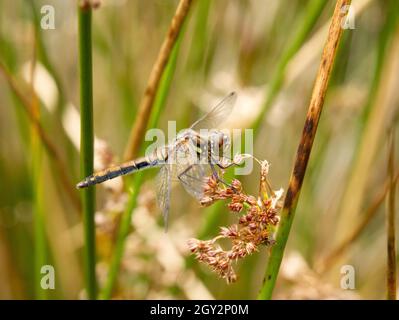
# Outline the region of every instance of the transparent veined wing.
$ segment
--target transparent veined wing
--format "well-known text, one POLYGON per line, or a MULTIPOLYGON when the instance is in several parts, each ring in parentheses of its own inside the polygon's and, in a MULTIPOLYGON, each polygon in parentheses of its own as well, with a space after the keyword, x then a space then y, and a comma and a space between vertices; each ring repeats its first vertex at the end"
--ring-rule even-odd
POLYGON ((209 177, 211 174, 210 170, 210 166, 206 164, 193 164, 182 170, 178 176, 181 183, 184 188, 188 193, 199 201, 203 200, 204 193, 204 189, 206 181, 206 177, 209 177))
POLYGON ((170 205, 171 180, 170 170, 168 165, 163 165, 157 175, 156 180, 156 196, 158 205, 162 212, 164 219, 164 226, 166 232, 168 225, 168 220, 170 205))
POLYGON ((232 92, 228 95, 220 102, 210 111, 195 122, 191 125, 190 129, 198 131, 201 129, 209 129, 218 128, 227 118, 230 114, 234 106, 237 96, 235 92, 232 92))
POLYGON ((176 162, 176 176, 186 191, 192 196, 198 200, 202 200, 205 183, 205 178, 211 174, 211 168, 209 164, 206 146, 205 139, 202 144, 198 139, 203 139, 193 131, 192 132, 185 144, 177 148, 178 152, 185 155, 176 162))
POLYGON ((168 219, 170 208, 170 198, 171 194, 172 180, 175 180, 179 171, 183 168, 185 168, 196 160, 190 158, 196 153, 192 149, 191 142, 190 144, 191 139, 188 140, 190 141, 171 144, 167 149, 168 151, 167 161, 162 165, 158 174, 156 178, 156 188, 157 202, 163 214, 164 220, 165 231, 167 231, 168 223, 168 219))

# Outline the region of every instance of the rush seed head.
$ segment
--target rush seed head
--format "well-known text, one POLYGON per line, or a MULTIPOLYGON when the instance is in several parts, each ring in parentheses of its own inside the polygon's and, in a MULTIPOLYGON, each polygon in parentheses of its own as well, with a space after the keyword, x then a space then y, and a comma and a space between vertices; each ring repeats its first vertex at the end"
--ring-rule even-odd
POLYGON ((212 240, 206 240, 190 239, 188 242, 188 247, 197 260, 209 266, 211 270, 227 281, 227 283, 231 283, 237 280, 237 276, 234 270, 233 266, 237 261, 259 250, 260 245, 273 245, 273 228, 278 224, 279 218, 277 214, 280 207, 279 202, 283 194, 282 188, 274 193, 271 189, 267 177, 269 170, 269 165, 267 161, 257 161, 261 167, 260 174, 260 190, 258 196, 248 195, 243 191, 242 183, 238 179, 234 179, 229 186, 220 182, 224 172, 222 171, 218 180, 212 175, 206 179, 204 189, 204 196, 201 200, 202 206, 207 206, 211 205, 217 201, 228 200, 229 202, 227 206, 232 213, 239 214, 237 223, 227 227, 221 227, 219 233, 212 240), (227 239, 231 241, 230 249, 226 250, 222 249, 217 242, 221 239, 227 239))

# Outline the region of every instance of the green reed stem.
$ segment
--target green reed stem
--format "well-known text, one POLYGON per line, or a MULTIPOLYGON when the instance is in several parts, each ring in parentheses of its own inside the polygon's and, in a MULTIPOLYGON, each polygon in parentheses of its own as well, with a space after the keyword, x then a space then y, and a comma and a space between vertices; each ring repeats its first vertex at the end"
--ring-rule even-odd
MULTIPOLYGON (((94 139, 93 127, 92 64, 91 22, 91 16, 92 14, 90 6, 78 7, 79 58, 80 72, 80 92, 81 114, 81 177, 85 178, 93 173, 94 139)), ((96 293, 97 289, 95 268, 96 264, 95 241, 95 225, 94 221, 95 207, 95 188, 91 187, 82 190, 82 204, 84 228, 84 265, 87 296, 90 299, 96 299, 96 293)))
MULTIPOLYGON (((127 188, 132 190, 125 210, 122 215, 114 251, 111 261, 106 281, 100 295, 100 299, 110 299, 112 295, 113 290, 123 255, 126 238, 129 233, 133 211, 137 204, 137 199, 144 176, 145 172, 136 172, 132 181, 129 179, 127 188)), ((152 128, 156 127, 165 105, 176 66, 181 40, 184 31, 183 29, 172 50, 170 58, 161 79, 154 103, 153 110, 148 123, 147 128, 152 128)))

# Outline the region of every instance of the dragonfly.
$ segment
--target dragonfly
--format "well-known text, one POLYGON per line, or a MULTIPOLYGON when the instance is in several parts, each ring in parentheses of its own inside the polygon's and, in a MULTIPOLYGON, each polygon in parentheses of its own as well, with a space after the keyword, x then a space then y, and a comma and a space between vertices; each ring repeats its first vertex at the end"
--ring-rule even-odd
POLYGON ((156 178, 156 196, 158 205, 163 213, 165 230, 167 230, 170 206, 171 190, 172 181, 179 181, 184 188, 190 195, 199 200, 203 198, 205 178, 213 175, 218 181, 229 185, 218 176, 218 168, 225 169, 234 164, 225 154, 231 143, 229 135, 218 129, 229 116, 236 101, 236 92, 231 92, 207 113, 197 120, 188 128, 181 131, 171 142, 164 146, 155 148, 151 153, 146 156, 117 165, 92 174, 77 184, 77 188, 85 188, 114 178, 150 168, 160 168, 156 178))

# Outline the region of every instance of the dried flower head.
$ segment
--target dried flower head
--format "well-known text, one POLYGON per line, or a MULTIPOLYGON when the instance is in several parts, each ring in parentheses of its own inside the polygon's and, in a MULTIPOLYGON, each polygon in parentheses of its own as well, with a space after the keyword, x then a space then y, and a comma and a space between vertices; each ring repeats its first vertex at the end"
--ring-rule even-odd
POLYGON ((273 235, 274 230, 279 221, 278 212, 280 205, 279 201, 283 194, 283 189, 273 192, 268 181, 267 177, 269 170, 269 165, 267 161, 261 162, 255 159, 259 163, 261 168, 259 193, 258 197, 246 194, 243 190, 242 184, 238 179, 234 179, 229 186, 222 182, 223 172, 220 173, 219 179, 213 175, 207 178, 204 188, 204 195, 201 201, 202 206, 208 206, 219 200, 229 200, 228 207, 232 213, 241 214, 238 218, 238 222, 228 227, 221 227, 219 234, 211 240, 206 240, 190 239, 187 245, 198 261, 206 264, 215 272, 229 283, 233 282, 237 280, 237 276, 232 265, 239 259, 258 251, 259 246, 264 245, 270 245, 274 244, 273 235), (221 239, 227 239, 231 241, 231 248, 228 250, 223 250, 217 242, 221 239))

